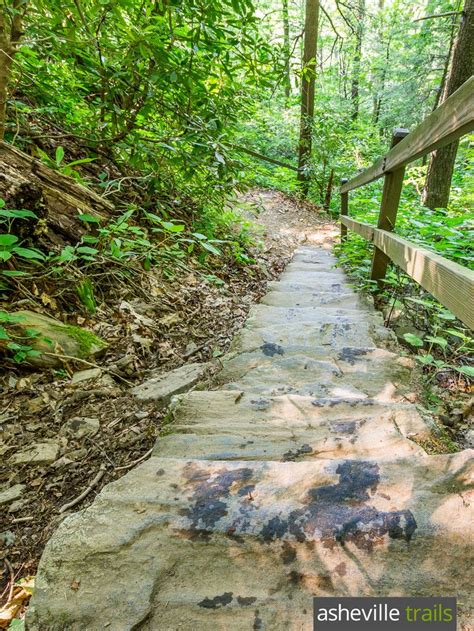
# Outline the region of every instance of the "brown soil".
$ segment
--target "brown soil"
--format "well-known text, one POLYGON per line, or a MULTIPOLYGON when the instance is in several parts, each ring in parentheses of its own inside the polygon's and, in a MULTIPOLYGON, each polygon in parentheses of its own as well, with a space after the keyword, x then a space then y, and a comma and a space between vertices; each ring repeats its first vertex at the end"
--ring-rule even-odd
POLYGON ((239 200, 242 212, 261 227, 254 230, 263 244, 253 252, 255 263, 242 268, 233 261, 221 262, 214 278, 205 275, 200 268, 191 264, 168 278, 155 272, 146 273, 121 287, 112 282, 110 292, 104 295, 94 319, 88 319, 82 314, 61 312, 61 301, 53 299, 41 286, 30 287, 9 308, 30 308, 90 328, 110 342, 109 351, 97 363, 102 369, 101 376, 93 380, 71 384, 71 373, 90 367, 78 363, 66 365, 62 371, 34 371, 4 363, 0 379, 0 490, 20 483, 26 487, 18 503, 0 506, 0 628, 6 628, 12 615, 19 614, 27 601, 26 592, 19 587, 12 588, 14 581, 34 575, 43 547, 65 514, 87 507, 103 486, 125 474, 138 461, 145 458, 160 432, 160 424, 164 414, 153 402, 145 404, 131 397, 130 388, 146 379, 152 369, 154 375, 190 362, 202 362, 215 359, 227 351, 234 335, 242 327, 251 306, 265 293, 267 282, 278 277, 299 243, 318 243, 328 248, 336 232, 335 225, 322 216, 312 204, 295 201, 278 192, 253 189, 239 200), (37 466, 8 464, 12 455, 30 445, 60 438, 60 452, 54 464, 37 466), (64 432, 64 425, 76 416, 99 420, 100 430, 95 436, 79 438, 64 432), (87 496, 70 511, 60 514, 60 508, 81 494, 102 468, 106 468, 102 479, 87 496), (15 611, 12 596, 17 598, 18 606, 15 611))

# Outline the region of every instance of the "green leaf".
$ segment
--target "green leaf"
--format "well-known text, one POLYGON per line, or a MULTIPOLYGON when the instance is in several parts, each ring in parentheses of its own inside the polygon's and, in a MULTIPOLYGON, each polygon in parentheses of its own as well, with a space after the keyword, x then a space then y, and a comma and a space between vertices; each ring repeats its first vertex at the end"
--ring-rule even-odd
POLYGON ((17 255, 23 258, 28 259, 45 260, 45 255, 38 250, 20 247, 15 247, 13 251, 15 255, 17 255))
MULTIPOLYGON (((23 271, 15 270, 2 270, 1 274, 7 277, 13 277, 28 276, 28 273, 23 271)), ((0 253, 0 260, 1 258, 1 251, 0 253)))
POLYGON ((38 219, 37 215, 32 211, 23 209, 19 210, 5 209, 0 209, 0 217, 24 219, 29 218, 38 219))
POLYGON ((434 344, 441 346, 443 349, 447 347, 448 343, 449 342, 445 339, 441 337, 435 336, 437 337, 431 336, 426 336, 425 340, 434 344))
POLYGON ((63 166, 65 167, 63 168, 67 168, 78 165, 92 162, 96 160, 96 158, 82 158, 84 159, 80 159, 72 161, 63 166))
POLYGON ((61 164, 63 160, 64 156, 64 151, 63 147, 59 146, 56 150, 55 157, 56 166, 59 167, 61 164))
POLYGON ((186 229, 184 224, 174 224, 170 222, 162 221, 162 226, 168 231, 174 233, 182 232, 186 229))
POLYGON ((12 256, 11 252, 10 252, 6 250, 0 250, 0 260, 6 261, 13 257, 12 256))
POLYGON ((86 213, 79 215, 79 219, 87 223, 93 223, 98 224, 100 223, 100 219, 90 214, 86 213))
POLYGON ((0 234, 0 246, 4 246, 6 247, 11 246, 14 244, 18 242, 18 237, 14 235, 10 234, 0 234))
POLYGON ((402 335, 406 342, 415 347, 422 347, 424 344, 423 340, 419 337, 415 335, 410 333, 405 333, 407 334, 402 335))
POLYGON ((77 252, 81 254, 88 254, 93 255, 98 254, 99 250, 92 248, 88 246, 81 246, 77 248, 77 252))
POLYGON ((470 366, 461 366, 456 368, 457 371, 471 378, 474 378, 474 367, 470 366))
POLYGON ((221 255, 221 251, 219 250, 210 243, 208 242, 200 242, 201 247, 204 249, 217 256, 221 255))

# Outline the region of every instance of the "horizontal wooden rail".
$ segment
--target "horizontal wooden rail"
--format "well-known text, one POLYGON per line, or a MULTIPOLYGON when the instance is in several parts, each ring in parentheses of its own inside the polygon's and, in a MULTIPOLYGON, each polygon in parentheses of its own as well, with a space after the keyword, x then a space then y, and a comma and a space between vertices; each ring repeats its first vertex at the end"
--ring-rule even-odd
POLYGON ((474 129, 474 77, 473 76, 433 112, 413 131, 409 134, 385 155, 370 167, 341 186, 340 193, 345 193, 371 182, 390 172, 397 170, 420 157, 457 139, 474 129))
POLYGON ((351 230, 355 232, 361 236, 365 239, 369 241, 373 241, 374 235, 375 227, 367 223, 357 221, 346 216, 340 216, 341 223, 351 230))
POLYGON ((376 228, 368 224, 345 217, 341 217, 341 222, 350 229, 372 242, 394 262, 453 313, 458 319, 474 330, 474 271, 451 261, 390 232, 376 228))

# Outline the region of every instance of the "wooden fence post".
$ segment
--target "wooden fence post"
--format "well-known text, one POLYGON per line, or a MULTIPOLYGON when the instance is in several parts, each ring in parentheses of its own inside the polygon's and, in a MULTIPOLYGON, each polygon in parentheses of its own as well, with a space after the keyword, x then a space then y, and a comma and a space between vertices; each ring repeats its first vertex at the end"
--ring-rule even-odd
MULTIPOLYGON (((395 227, 396 219, 403 183, 405 168, 404 166, 396 170, 385 174, 384 186, 380 211, 377 226, 380 230, 393 231, 395 227)), ((389 259, 386 254, 376 247, 374 250, 371 274, 371 279, 380 282, 385 276, 389 259)), ((398 144, 402 139, 406 137, 409 131, 403 128, 395 128, 392 137, 391 148, 398 144)))
MULTIPOLYGON (((340 215, 348 216, 349 212, 348 211, 348 192, 344 192, 346 193, 341 193, 341 206, 340 215)), ((347 227, 341 223, 341 242, 345 241, 347 237, 347 227)), ((348 182, 348 178, 341 179, 341 184, 344 184, 348 182)))

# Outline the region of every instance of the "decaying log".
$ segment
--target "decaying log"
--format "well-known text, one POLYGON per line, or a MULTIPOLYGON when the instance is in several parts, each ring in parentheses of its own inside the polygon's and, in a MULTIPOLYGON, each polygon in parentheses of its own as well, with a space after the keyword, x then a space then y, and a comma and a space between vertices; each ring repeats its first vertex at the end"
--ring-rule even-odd
POLYGON ((79 214, 88 213, 105 220, 113 214, 114 206, 93 191, 81 185, 74 180, 48 167, 35 158, 30 156, 5 142, 0 142, 0 196, 5 202, 7 208, 33 210, 44 223, 43 238, 53 244, 76 243, 85 232, 84 223, 78 218, 79 214))

